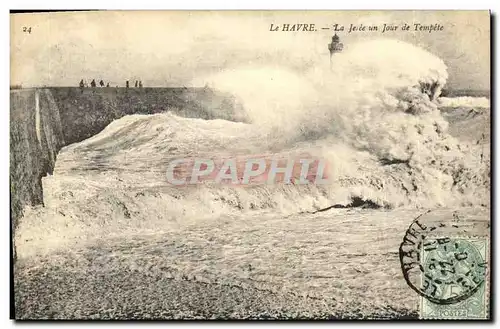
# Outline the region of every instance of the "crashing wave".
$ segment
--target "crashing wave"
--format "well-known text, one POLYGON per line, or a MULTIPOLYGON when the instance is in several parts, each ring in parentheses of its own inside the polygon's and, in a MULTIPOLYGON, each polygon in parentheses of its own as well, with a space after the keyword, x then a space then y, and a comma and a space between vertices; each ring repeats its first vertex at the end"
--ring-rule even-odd
MULTIPOLYGON (((147 165, 160 172, 166 168, 166 160, 176 156, 199 156, 212 157, 240 154, 279 154, 284 156, 292 150, 308 153, 312 156, 325 159, 330 164, 333 181, 329 187, 318 187, 327 202, 349 202, 354 198, 369 199, 386 207, 411 206, 440 206, 460 203, 485 202, 487 193, 482 182, 488 182, 488 165, 477 166, 478 151, 472 146, 460 142, 448 133, 448 123, 440 113, 436 99, 447 80, 447 70, 442 60, 424 50, 404 42, 384 39, 360 43, 335 56, 333 70, 318 65, 301 74, 285 68, 259 68, 247 67, 225 71, 217 75, 205 78, 205 83, 212 88, 235 95, 242 106, 238 107, 250 124, 236 123, 220 120, 210 121, 178 118, 173 115, 131 116, 116 121, 100 134, 79 145, 75 149, 90 149, 113 166, 135 170, 148 158, 147 165), (469 186, 467 190, 458 187, 475 172, 481 177, 479 186, 469 186), (123 152, 126 152, 128 161, 123 163, 123 152)), ((270 186, 267 194, 280 189, 270 186)))

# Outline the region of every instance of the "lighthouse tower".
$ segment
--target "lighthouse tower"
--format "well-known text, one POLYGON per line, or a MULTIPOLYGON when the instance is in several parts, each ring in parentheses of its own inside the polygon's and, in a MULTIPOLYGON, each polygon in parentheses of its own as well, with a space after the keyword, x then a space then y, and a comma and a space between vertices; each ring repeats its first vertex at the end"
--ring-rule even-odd
POLYGON ((336 33, 334 34, 336 35, 332 36, 332 40, 330 44, 328 44, 328 48, 330 52, 330 70, 332 67, 332 58, 333 54, 341 52, 343 49, 343 43, 340 42, 340 38, 338 37, 336 33))

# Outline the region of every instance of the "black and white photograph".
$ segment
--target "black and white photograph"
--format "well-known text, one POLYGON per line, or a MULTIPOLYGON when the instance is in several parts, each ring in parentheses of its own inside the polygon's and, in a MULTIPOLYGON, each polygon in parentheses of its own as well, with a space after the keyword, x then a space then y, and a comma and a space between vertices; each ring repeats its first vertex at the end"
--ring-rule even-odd
POLYGON ((487 10, 329 10, 87 10, 77 11, 10 13, 10 202, 13 320, 491 320, 491 203, 491 13, 487 10))

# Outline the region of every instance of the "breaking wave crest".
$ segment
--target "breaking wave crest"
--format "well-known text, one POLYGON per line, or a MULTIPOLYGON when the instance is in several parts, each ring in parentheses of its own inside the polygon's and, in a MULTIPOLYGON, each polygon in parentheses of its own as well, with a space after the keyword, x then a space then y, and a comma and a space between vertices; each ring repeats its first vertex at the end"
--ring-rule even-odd
POLYGON ((490 103, 489 99, 485 97, 480 97, 463 96, 459 97, 440 97, 438 101, 438 105, 445 107, 456 107, 477 108, 490 108, 490 103))

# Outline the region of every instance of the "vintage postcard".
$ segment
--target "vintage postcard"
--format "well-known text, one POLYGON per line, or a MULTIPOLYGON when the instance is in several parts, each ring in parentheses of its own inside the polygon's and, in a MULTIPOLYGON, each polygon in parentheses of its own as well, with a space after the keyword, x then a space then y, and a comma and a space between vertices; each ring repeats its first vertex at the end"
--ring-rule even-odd
POLYGON ((490 320, 491 192, 490 11, 478 11, 78 11, 10 14, 11 39, 10 130, 10 180, 13 290, 11 318, 21 320, 58 319, 185 320, 195 319, 424 320, 490 320))

